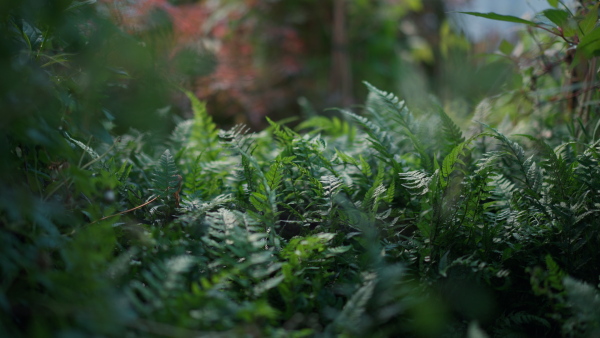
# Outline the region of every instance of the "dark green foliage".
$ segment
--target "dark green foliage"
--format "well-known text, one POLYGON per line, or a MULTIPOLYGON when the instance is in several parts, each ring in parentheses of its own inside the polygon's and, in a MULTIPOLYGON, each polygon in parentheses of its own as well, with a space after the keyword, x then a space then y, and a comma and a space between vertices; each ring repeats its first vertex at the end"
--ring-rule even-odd
POLYGON ((159 162, 154 171, 152 180, 153 186, 153 190, 158 197, 165 198, 177 191, 180 180, 180 175, 179 175, 175 164, 174 159, 169 150, 166 150, 161 156, 159 162))
MULTIPOLYGON (((480 133, 468 137, 435 102, 429 112, 414 113, 396 96, 366 85, 370 93, 363 112, 342 111, 346 119, 318 117, 304 122, 295 130, 269 120, 270 129, 251 134, 245 126, 219 131, 201 103, 190 93, 194 119, 178 122, 168 140, 131 130, 112 141, 109 121, 104 119, 100 131, 82 122, 83 107, 71 119, 67 103, 94 105, 57 84, 47 98, 63 109, 55 116, 34 106, 6 137, 6 163, 0 163, 4 176, 0 193, 0 332, 10 337, 81 336, 177 337, 198 336, 256 336, 293 337, 313 336, 378 337, 403 336, 429 337, 495 335, 595 337, 599 331, 600 220, 600 160, 598 143, 546 141, 523 135, 511 138, 488 126, 480 133)), ((32 51, 42 30, 10 17, 27 39, 18 41, 32 51)))
POLYGON ((594 335, 598 326, 597 311, 582 300, 597 297, 597 289, 589 285, 598 277, 597 180, 598 145, 565 144, 553 150, 546 143, 527 138, 539 146, 530 150, 493 129, 467 139, 440 107, 427 120, 438 118, 439 143, 427 138, 427 128, 394 96, 369 87, 372 92, 366 109, 369 118, 346 112, 358 125, 350 139, 333 128, 303 135, 274 122, 267 131, 252 135, 242 125, 219 133, 200 103, 193 99, 194 120, 180 122, 167 144, 179 150, 174 157, 169 150, 147 155, 140 146, 141 135, 125 135, 113 146, 97 150, 65 133, 65 140, 73 144, 81 159, 55 184, 42 189, 42 195, 26 214, 22 205, 6 208, 20 197, 4 198, 2 272, 7 276, 1 300, 6 317, 1 328, 18 336, 75 329, 82 333, 179 336, 217 334, 233 336, 254 332, 263 335, 429 336, 460 335, 477 330, 498 335, 594 335), (66 187, 93 197, 98 187, 118 192, 112 203, 98 202, 81 210, 86 217, 59 213, 66 187), (22 279, 25 268, 41 277, 35 284, 22 279), (474 142, 487 142, 489 151, 479 155, 474 142), (129 208, 122 216, 88 222, 129 208), (76 183, 89 178, 97 187, 76 183))

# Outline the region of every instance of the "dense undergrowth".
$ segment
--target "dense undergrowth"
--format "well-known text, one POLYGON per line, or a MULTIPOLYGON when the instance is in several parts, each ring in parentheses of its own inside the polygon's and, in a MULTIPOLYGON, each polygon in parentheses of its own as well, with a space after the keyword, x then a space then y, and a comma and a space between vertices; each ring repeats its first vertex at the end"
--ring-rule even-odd
MULTIPOLYGON (((2 103, 11 114, 4 115, 0 196, 0 334, 9 337, 79 337, 94 336, 139 337, 245 336, 260 337, 381 337, 404 336, 427 337, 543 336, 594 337, 600 334, 600 294, 598 290, 600 237, 600 150, 595 131, 566 141, 522 135, 507 136, 482 122, 463 132, 434 100, 417 114, 396 96, 366 84, 370 94, 364 106, 353 111, 341 109, 336 117, 313 117, 293 129, 274 122, 263 132, 251 133, 243 126, 220 131, 207 113, 204 104, 189 93, 194 119, 178 120, 169 138, 148 132, 112 130, 113 115, 95 104, 112 104, 119 124, 118 105, 106 98, 118 87, 145 96, 144 82, 135 82, 117 69, 92 74, 72 56, 98 46, 80 42, 76 32, 53 33, 35 28, 31 18, 14 16, 2 22, 12 28, 9 41, 18 53, 1 49, 0 56, 13 63, 2 69, 27 78, 2 90, 2 103), (78 91, 94 75, 103 74, 101 86, 78 91), (25 37, 29 44, 17 45, 13 36, 25 37), (53 43, 50 49, 35 48, 35 43, 53 43)), ((80 9, 67 0, 59 12, 76 21, 80 9)))
POLYGON ((343 110, 346 119, 317 118, 301 124, 302 134, 277 124, 258 134, 246 133, 243 126, 219 132, 200 103, 191 95, 195 117, 178 125, 168 142, 148 153, 141 150, 146 135, 125 134, 108 149, 93 149, 71 138, 65 139, 83 159, 56 174, 65 177, 47 186, 42 173, 31 173, 32 189, 54 194, 47 201, 24 211, 17 197, 3 215, 3 331, 13 335, 65 335, 110 334, 185 336, 200 335, 302 336, 309 335, 388 336, 398 335, 461 336, 476 329, 504 337, 508 334, 594 336, 598 331, 598 229, 599 156, 597 143, 565 143, 553 148, 539 139, 521 137, 528 148, 483 124, 473 135, 465 135, 441 109, 416 119, 399 98, 369 86, 371 93, 362 116, 343 110), (106 202, 68 207, 70 198, 83 202, 100 190, 106 202), (68 204, 66 213, 55 211, 49 202, 68 204), (105 217, 129 209, 125 214, 105 217))

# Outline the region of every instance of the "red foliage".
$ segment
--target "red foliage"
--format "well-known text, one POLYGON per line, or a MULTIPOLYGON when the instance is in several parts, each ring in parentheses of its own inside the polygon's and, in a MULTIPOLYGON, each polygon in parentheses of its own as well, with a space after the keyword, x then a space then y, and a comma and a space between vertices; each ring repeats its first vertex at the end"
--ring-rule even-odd
POLYGON ((256 19, 246 15, 250 10, 264 5, 257 1, 245 1, 244 5, 225 11, 221 8, 212 8, 204 1, 179 5, 174 5, 165 0, 144 0, 129 2, 114 0, 102 0, 111 10, 111 14, 124 29, 133 34, 143 33, 149 26, 148 18, 153 10, 160 9, 167 13, 172 21, 173 31, 171 50, 165 54, 172 58, 182 47, 200 46, 214 53, 218 62, 215 71, 210 75, 194 79, 189 89, 193 90, 199 98, 208 102, 209 110, 216 115, 217 120, 227 123, 248 123, 257 129, 263 124, 264 116, 288 108, 298 95, 297 91, 278 85, 301 73, 303 69, 301 58, 306 48, 298 33, 290 27, 280 26, 267 27, 261 34, 258 42, 256 31, 259 24, 256 19), (276 57, 260 60, 256 46, 257 42, 276 51, 276 57), (213 15, 217 10, 226 14, 218 18, 213 15))

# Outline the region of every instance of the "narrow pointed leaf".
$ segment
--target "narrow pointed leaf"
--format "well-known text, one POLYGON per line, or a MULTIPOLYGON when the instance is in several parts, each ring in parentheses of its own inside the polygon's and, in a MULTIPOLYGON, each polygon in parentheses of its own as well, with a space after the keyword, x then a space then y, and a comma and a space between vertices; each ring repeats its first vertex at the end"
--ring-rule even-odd
POLYGON ((468 12, 458 12, 458 13, 481 17, 493 20, 500 21, 518 23, 524 24, 532 26, 536 26, 538 25, 534 22, 517 17, 508 15, 503 15, 495 13, 488 13, 468 12))

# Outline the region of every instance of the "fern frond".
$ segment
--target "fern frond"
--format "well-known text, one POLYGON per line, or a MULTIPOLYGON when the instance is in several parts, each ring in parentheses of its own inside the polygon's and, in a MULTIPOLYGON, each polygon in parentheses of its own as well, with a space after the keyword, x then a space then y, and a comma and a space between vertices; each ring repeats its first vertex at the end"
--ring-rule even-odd
POLYGON ((245 153, 249 155, 251 152, 251 148, 252 144, 251 139, 248 135, 250 128, 242 124, 238 124, 228 131, 220 130, 218 134, 220 141, 231 148, 245 153))
POLYGON ((347 122, 335 116, 331 118, 323 116, 315 116, 299 124, 296 128, 296 130, 312 129, 309 133, 318 133, 322 131, 329 135, 336 137, 347 137, 350 142, 353 140, 356 134, 356 129, 351 125, 347 122))
POLYGON ((407 137, 411 142, 415 150, 421 159, 422 165, 426 170, 433 171, 432 154, 429 153, 428 147, 422 140, 418 131, 418 126, 415 122, 413 116, 408 109, 403 101, 393 94, 382 91, 365 82, 370 94, 367 103, 367 110, 376 123, 366 123, 364 120, 359 123, 370 128, 372 135, 367 131, 371 139, 375 140, 374 147, 393 165, 392 157, 389 156, 389 152, 393 153, 393 149, 399 148, 399 143, 397 140, 403 135, 407 137), (391 135, 395 136, 396 142, 383 142, 386 137, 390 139, 391 135), (396 125, 401 127, 401 129, 392 129, 396 125), (397 122, 390 124, 390 121, 397 122), (383 150, 386 149, 387 153, 383 150))
POLYGON ((362 206, 365 211, 376 212, 379 202, 383 197, 385 192, 387 190, 383 184, 384 177, 385 173, 383 163, 380 162, 377 174, 369 189, 366 193, 364 198, 362 202, 362 206))
POLYGON ((419 156, 421 160, 421 165, 424 169, 429 171, 433 171, 434 167, 432 160, 432 154, 428 153, 426 145, 422 142, 420 138, 407 129, 405 132, 411 141, 415 150, 419 156))
POLYGON ((430 191, 430 184, 434 176, 422 171, 417 170, 399 174, 402 179, 407 182, 401 185, 410 190, 414 190, 414 195, 424 195, 430 191))
POLYGON ((506 136, 495 129, 483 124, 487 128, 493 132, 489 135, 500 141, 500 143, 507 157, 515 163, 518 170, 522 177, 522 179, 518 179, 522 185, 523 191, 534 202, 540 200, 540 191, 542 180, 542 175, 532 156, 527 157, 524 149, 516 142, 509 140, 506 136))
POLYGON ((404 101, 399 99, 396 95, 380 90, 367 82, 363 82, 368 89, 370 94, 367 100, 367 106, 374 115, 380 119, 380 125, 385 125, 389 124, 389 120, 394 120, 404 127, 410 130, 412 122, 412 116, 409 112, 404 101))
POLYGON ((332 175, 325 175, 320 178, 320 182, 322 183, 324 191, 325 196, 331 199, 342 187, 343 183, 341 179, 336 177, 332 175))
POLYGON ((178 191, 181 183, 181 177, 178 172, 174 159, 169 150, 167 149, 161 156, 158 165, 156 166, 152 176, 153 186, 152 190, 156 196, 164 198, 178 191))
POLYGON ((441 179, 442 189, 446 187, 449 183, 450 175, 457 169, 461 166, 464 166, 465 164, 462 159, 467 151, 469 151, 469 144, 480 135, 475 135, 468 140, 461 142, 455 146, 452 150, 444 159, 442 163, 440 170, 440 175, 441 179))
POLYGON ((131 281, 125 291, 131 303, 136 311, 145 315, 149 315, 154 312, 163 310, 167 301, 172 297, 179 292, 185 292, 186 283, 182 275, 188 272, 197 261, 194 257, 187 255, 181 255, 157 261, 148 264, 146 269, 142 270, 139 279, 131 281))
POLYGON ((199 199, 183 200, 181 208, 183 209, 184 213, 177 218, 176 222, 187 226, 190 225, 202 223, 206 214, 218 207, 223 207, 235 200, 231 194, 222 194, 224 195, 219 195, 205 202, 199 199))
POLYGON ((284 145, 289 144, 296 138, 301 137, 291 129, 273 121, 267 117, 266 119, 270 126, 270 131, 280 143, 284 145))
POLYGON ((171 134, 169 138, 170 142, 170 146, 174 149, 179 149, 186 148, 191 135, 194 124, 194 120, 190 119, 186 119, 177 123, 171 134))
POLYGON ((219 131, 211 116, 207 112, 205 103, 200 101, 194 94, 188 91, 184 91, 191 103, 192 111, 194 115, 190 129, 190 133, 187 147, 195 150, 204 154, 206 160, 211 161, 216 160, 216 157, 219 152, 219 138, 218 140, 219 131))
POLYGON ((499 327, 495 332, 500 336, 504 336, 519 335, 525 326, 529 324, 538 324, 544 327, 549 329, 551 327, 550 322, 546 319, 542 317, 523 311, 519 311, 505 315, 498 320, 499 327), (520 330, 515 330, 517 328, 520 330))
POLYGON ((79 147, 93 159, 98 159, 100 156, 97 152, 87 145, 82 142, 77 140, 73 138, 65 131, 63 131, 63 135, 71 142, 79 147))
POLYGON ((333 324, 340 332, 351 331, 355 330, 357 323, 361 322, 361 317, 365 312, 367 303, 371 298, 375 289, 377 278, 376 274, 372 273, 365 276, 365 282, 352 296, 344 306, 340 314, 335 319, 333 324))
POLYGON ((447 114, 442 107, 436 104, 438 114, 441 120, 442 139, 447 151, 448 151, 454 148, 458 145, 465 141, 465 139, 461 130, 447 114))
POLYGON ((367 134, 369 136, 368 141, 372 144, 373 148, 381 154, 384 158, 389 159, 393 159, 393 153, 395 153, 395 146, 393 145, 392 138, 388 133, 382 130, 379 126, 375 124, 365 117, 360 116, 356 114, 346 110, 342 110, 342 113, 349 117, 353 120, 360 125, 367 134))
POLYGON ((564 278, 563 283, 567 296, 567 303, 573 312, 573 316, 563 325, 564 334, 587 336, 591 337, 600 332, 600 293, 596 287, 567 276, 564 278))

